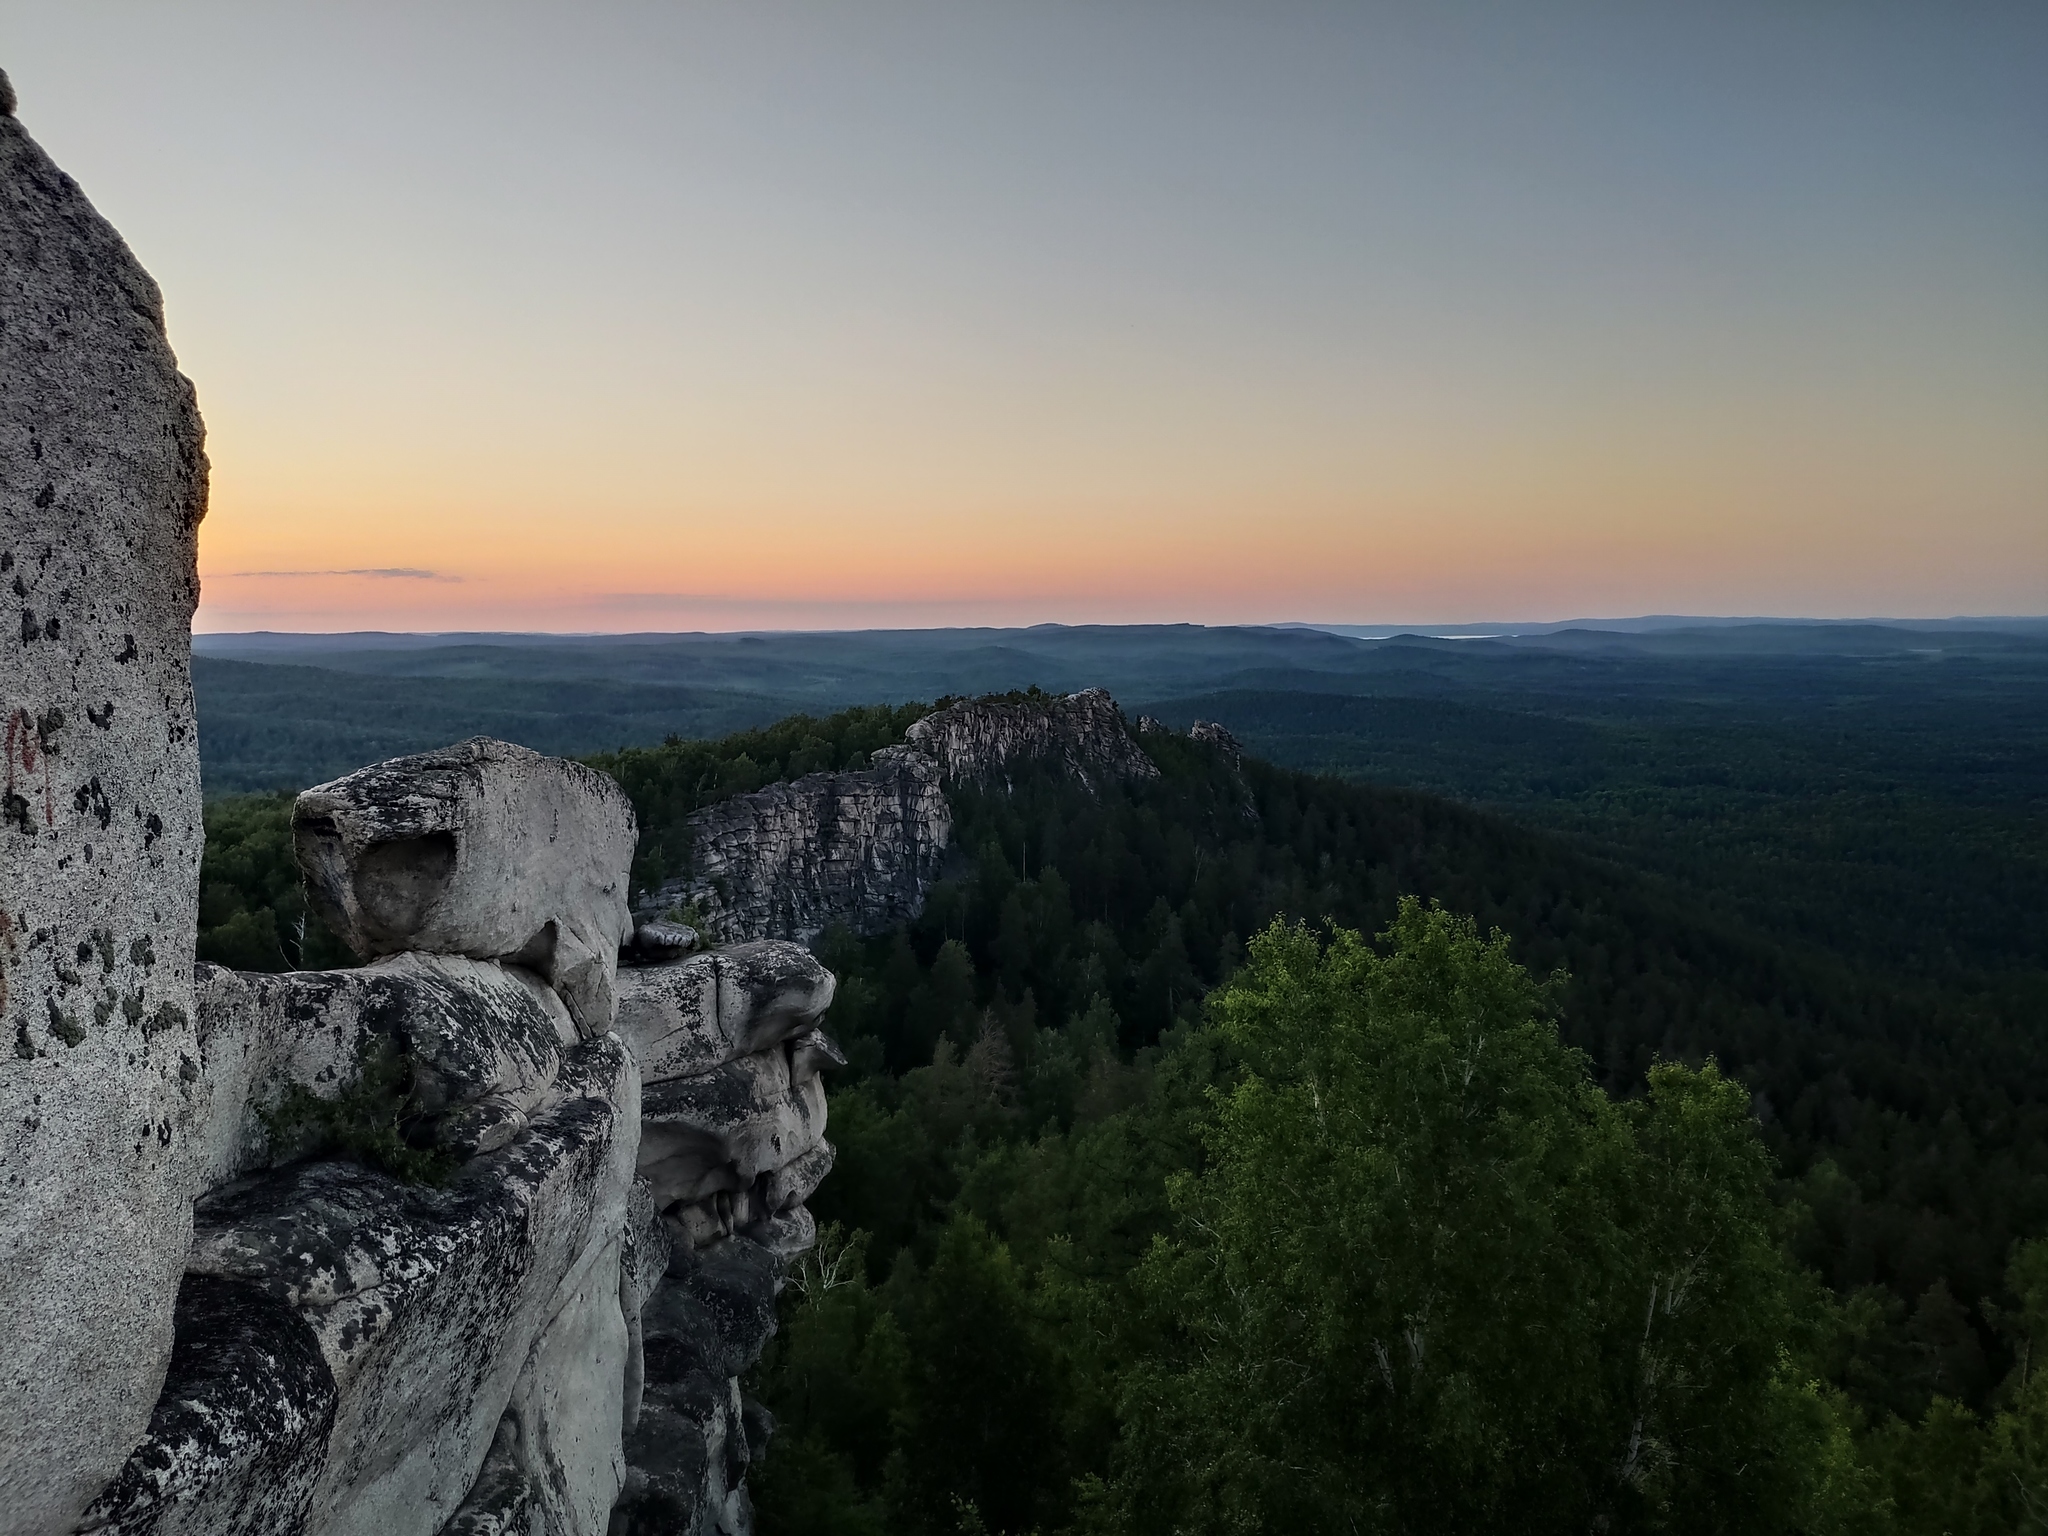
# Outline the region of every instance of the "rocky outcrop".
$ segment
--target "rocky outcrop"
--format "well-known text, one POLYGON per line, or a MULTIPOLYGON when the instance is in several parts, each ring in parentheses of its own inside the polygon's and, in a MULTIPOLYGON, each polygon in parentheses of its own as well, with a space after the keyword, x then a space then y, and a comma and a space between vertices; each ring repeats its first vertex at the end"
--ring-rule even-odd
POLYGON ((784 1263, 810 1245, 815 1231, 803 1203, 832 1164, 820 1069, 844 1060, 817 1025, 833 994, 833 978, 805 949, 769 941, 693 957, 680 964, 621 972, 619 1030, 645 1071, 639 1193, 659 1216, 670 1257, 640 1312, 643 1364, 641 1405, 627 1435, 627 1483, 612 1517, 611 1536, 736 1536, 750 1527, 743 1473, 767 1432, 765 1420, 743 1402, 738 1383, 771 1334, 784 1263))
POLYGON ((639 899, 641 910, 656 914, 678 906, 694 909, 710 931, 728 942, 777 937, 808 943, 836 922, 861 932, 878 931, 916 915, 942 864, 952 825, 935 762, 900 748, 884 751, 867 769, 817 773, 708 806, 690 817, 690 872, 639 899))
POLYGON ((515 1137, 555 1083, 563 1054, 580 1040, 563 1002, 537 975, 517 966, 409 952, 354 970, 252 975, 204 965, 198 968, 199 1073, 195 1095, 203 1102, 193 1147, 203 1189, 288 1159, 303 1148, 274 1143, 273 1122, 295 1089, 328 1100, 358 1085, 366 1062, 402 1061, 408 1080, 404 1109, 422 1139, 465 1156, 493 1150, 515 1137))
POLYGON ((750 1431, 736 1381, 771 1329, 782 1263, 812 1237, 803 1201, 831 1165, 818 1072, 839 1055, 817 1026, 833 981, 804 950, 773 944, 699 953, 688 929, 629 922, 625 897, 634 815, 615 784, 584 768, 484 739, 366 769, 300 797, 294 843, 314 905, 368 963, 356 970, 254 976, 193 964, 201 829, 189 673, 195 530, 205 499, 198 415, 165 343, 156 291, 114 234, 21 131, 0 78, 0 564, 20 617, 5 628, 5 820, 0 825, 0 1010, 13 1044, 0 1058, 0 1307, 0 1527, 27 1536, 72 1532, 591 1536, 608 1529, 743 1532, 750 1431))
POLYGON ((810 943, 834 924, 864 935, 915 918, 942 867, 952 824, 944 790, 947 782, 1007 787, 1024 764, 1050 765, 1093 790, 1114 780, 1156 778, 1158 769, 1134 740, 1110 694, 1093 689, 1066 696, 996 697, 955 703, 912 724, 902 746, 884 750, 867 769, 814 774, 705 807, 689 819, 691 853, 688 872, 637 898, 638 910, 653 915, 678 907, 694 909, 712 930, 728 941, 777 938, 810 943))
POLYGON ((0 1517, 11 1532, 67 1531, 144 1431, 173 1351, 173 1314, 189 1240, 191 1187, 182 1141, 196 1056, 192 970, 201 828, 188 632, 197 594, 194 541, 207 496, 200 416, 166 339, 159 291, 115 232, 22 128, 0 76, 0 587, 8 603, 0 634, 0 1029, 0 1517))
MULTIPOLYGON (((744 1532, 748 1421, 737 1383, 771 1331, 783 1263, 812 1240, 805 1200, 831 1165, 820 1070, 841 1058, 818 1026, 834 981, 805 949, 763 942, 632 965, 617 973, 617 1010, 594 1038, 540 974, 517 963, 407 949, 355 970, 255 976, 201 967, 193 1156, 205 1184, 177 1305, 172 1367, 145 1436, 79 1527, 93 1531, 367 1533, 515 1531, 576 1536, 607 1530, 744 1532), (306 1132, 370 1124, 447 1163, 446 1183, 409 1183, 355 1161, 307 1156, 306 1132)), ((654 934, 626 953, 672 957, 679 947, 654 934)), ((445 897, 470 901, 458 871, 445 897)))
POLYGON ((228 1183, 199 1201, 179 1337, 238 1337, 251 1363, 227 1373, 197 1348, 168 1382, 147 1436, 81 1527, 126 1532, 434 1532, 470 1493, 506 1414, 543 1384, 547 1340, 567 1329, 585 1338, 583 1387, 573 1414, 529 1414, 518 1426, 520 1467, 551 1515, 539 1528, 564 1533, 599 1529, 624 1477, 619 1440, 628 1333, 619 1303, 619 1257, 637 1139, 637 1075, 629 1054, 614 1040, 583 1044, 566 1060, 558 1090, 515 1144, 468 1163, 446 1188, 404 1183, 347 1161, 308 1160, 228 1183))
POLYGON ((1197 719, 1192 724, 1188 733, 1191 740, 1213 748, 1224 756, 1234 768, 1242 766, 1242 748, 1232 732, 1219 723, 1197 719))
POLYGON ((365 959, 412 949, 484 959, 515 959, 534 968, 559 992, 587 1036, 610 1029, 612 979, 619 949, 632 936, 624 873, 638 836, 632 806, 615 782, 590 768, 484 737, 448 748, 392 760, 302 792, 294 806, 293 833, 310 903, 334 931, 365 959))
POLYGON ((1012 767, 1030 763, 1053 766, 1091 790, 1108 781, 1158 778, 1158 769, 1134 740, 1115 701, 1106 690, 1095 688, 1064 696, 996 697, 965 701, 921 718, 906 730, 905 746, 937 762, 945 779, 1009 787, 1012 767))

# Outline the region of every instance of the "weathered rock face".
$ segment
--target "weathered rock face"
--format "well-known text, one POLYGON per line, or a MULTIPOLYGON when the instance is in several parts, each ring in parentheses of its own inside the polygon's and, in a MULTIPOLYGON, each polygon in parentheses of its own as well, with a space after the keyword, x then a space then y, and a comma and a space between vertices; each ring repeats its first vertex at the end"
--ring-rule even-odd
MULTIPOLYGON (((114 234, 22 132, 0 76, 0 573, 19 614, 0 630, 5 783, 0 826, 0 1107, 0 1528, 27 1536, 77 1531, 345 1536, 593 1536, 621 1520, 633 1528, 744 1532, 742 1469, 766 1422, 742 1409, 736 1379, 766 1339, 783 1262, 813 1237, 804 1201, 831 1163, 818 1072, 839 1054, 816 1027, 833 981, 803 950, 767 944, 699 955, 687 930, 629 925, 624 886, 636 829, 624 794, 589 770, 484 739, 366 770, 301 796, 294 837, 316 905, 370 963, 358 971, 243 976, 192 964, 202 837, 189 671, 195 535, 206 484, 196 408, 165 343, 157 293, 114 234), (628 1018, 615 1019, 620 946, 635 961, 628 1018), (642 1055, 662 1098, 643 1146, 642 1055), (441 1180, 411 1183, 331 1153, 350 1149, 371 1163, 441 1180)), ((919 758, 900 777, 936 786, 936 768, 919 758)))
POLYGON ((357 1082, 364 1064, 386 1050, 405 1060, 411 1078, 405 1109, 432 1142, 466 1155, 493 1150, 514 1138, 554 1083, 562 1054, 579 1039, 562 1001, 536 975, 521 968, 455 957, 407 953, 355 970, 252 975, 201 965, 197 995, 203 1112, 194 1150, 203 1189, 296 1155, 300 1148, 273 1148, 265 1113, 275 1111, 295 1085, 328 1100, 357 1082))
POLYGON ((623 1397, 629 1335, 620 1303, 620 1258, 637 1136, 637 1068, 616 1039, 579 1044, 564 1060, 556 1087, 517 1142, 471 1161, 447 1189, 405 1184, 350 1163, 310 1161, 228 1183, 199 1201, 175 1368, 146 1437, 82 1526, 116 1531, 433 1533, 464 1504, 508 1414, 515 1424, 516 1467, 553 1533, 597 1531, 623 1481, 623 1397), (236 1340, 247 1365, 229 1370, 196 1340, 236 1340), (574 1411, 561 1411, 561 1391, 576 1388, 574 1411))
MULTIPOLYGON (((254 976, 201 967, 193 1156, 205 1180, 179 1304, 172 1368, 148 1431, 80 1528, 124 1532, 593 1536, 606 1528, 745 1532, 748 1429, 736 1382, 771 1331, 783 1263, 814 1236, 804 1201, 831 1166, 820 1071, 841 1058, 817 1026, 834 980, 803 948, 770 942, 696 954, 659 933, 633 941, 616 1014, 577 1023, 554 987, 523 965, 409 948, 357 970, 254 976), (463 1162, 447 1186, 411 1185, 347 1161, 300 1161, 280 1104, 384 1123, 463 1162)), ((436 911, 483 909, 468 881, 528 878, 516 861, 484 857, 458 864, 408 930, 383 917, 392 943, 451 943, 483 926, 433 928, 436 911)), ((384 842, 314 841, 308 862, 345 890, 362 890, 357 852, 384 842)), ((409 785, 401 762, 378 769, 379 800, 403 804, 443 784, 435 767, 409 785)))
POLYGON ((1011 765, 1029 761, 1053 764, 1090 789, 1112 780, 1157 778, 1159 770, 1132 739, 1117 704, 1106 690, 1095 688, 1064 696, 1021 700, 994 698, 966 701, 922 718, 906 731, 905 745, 937 761, 947 779, 1007 785, 1011 765))
POLYGON ((677 1264, 642 1313, 646 1376, 641 1412, 626 1441, 628 1464, 626 1486, 612 1516, 609 1536, 743 1536, 752 1526, 744 1479, 748 1465, 763 1450, 770 1425, 762 1409, 745 1401, 737 1380, 752 1367, 775 1326, 775 1303, 786 1254, 747 1237, 732 1237, 689 1262, 677 1264))
POLYGON ((705 807, 690 818, 692 852, 690 872, 639 898, 639 909, 652 915, 676 906, 694 906, 726 941, 774 938, 810 943, 835 923, 863 935, 915 918, 942 867, 952 823, 943 788, 948 781, 1008 786, 1014 770, 1026 763, 1051 764, 1093 790, 1112 780, 1157 778, 1158 769, 1133 739, 1110 694, 1096 688, 1064 697, 972 699, 915 721, 902 746, 879 753, 869 769, 815 774, 705 807))
POLYGON ((879 754, 869 769, 815 774, 706 807, 691 818, 693 852, 691 873, 642 901, 654 913, 682 903, 699 907, 719 938, 728 942, 775 937, 810 942, 836 921, 860 931, 877 931, 915 915, 939 870, 952 831, 937 765, 920 754, 896 749, 879 754))
POLYGON ((409 950, 524 961, 556 988, 587 1036, 608 1031, 618 949, 632 937, 624 873, 638 835, 631 803, 612 780, 580 764, 481 737, 438 751, 395 759, 302 792, 294 807, 293 832, 310 899, 324 920, 364 959, 409 950))
POLYGON ((742 944, 657 967, 627 969, 620 974, 617 1028, 642 1065, 644 1079, 653 1083, 707 1072, 748 1055, 769 1049, 811 1028, 831 1002, 837 981, 811 954, 794 944, 769 941, 742 944))
POLYGON ((0 77, 0 584, 8 605, 0 636, 0 733, 6 756, 0 796, 0 1227, 0 1509, 9 1532, 66 1531, 143 1433, 171 1354, 173 1313, 190 1230, 190 1191, 180 1143, 195 1064, 192 971, 201 829, 188 633, 197 594, 194 537, 205 508, 206 470, 197 404, 167 345, 159 293, 120 238, 23 130, 0 77))
POLYGON ((638 1190, 666 1234, 666 1268, 645 1290, 639 1320, 644 1362, 638 1411, 626 1436, 627 1480, 611 1521, 610 1536, 743 1536, 751 1524, 742 1478, 768 1432, 765 1417, 744 1405, 738 1383, 772 1333, 784 1262, 809 1246, 815 1231, 803 1203, 832 1165, 820 1069, 844 1060, 816 1024, 833 995, 834 979, 805 949, 787 942, 743 944, 666 966, 626 969, 620 976, 619 1027, 646 1074, 638 1190))
POLYGON ((1189 733, 1190 739, 1212 747, 1226 756, 1234 767, 1242 763, 1242 749, 1234 735, 1220 723, 1196 719, 1191 726, 1189 733))

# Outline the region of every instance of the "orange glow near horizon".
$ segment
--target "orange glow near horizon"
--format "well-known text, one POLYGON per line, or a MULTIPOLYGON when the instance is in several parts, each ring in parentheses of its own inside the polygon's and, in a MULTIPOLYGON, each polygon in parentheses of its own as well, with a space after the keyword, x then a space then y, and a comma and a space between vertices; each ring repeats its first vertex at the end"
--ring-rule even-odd
POLYGON ((2048 612, 2048 103, 2048 13, 1558 6, 1466 13, 1456 6, 1016 8, 542 4, 138 7, 87 0, 16 16, 7 63, 26 124, 113 220, 163 287, 170 333, 208 421, 214 497, 201 538, 201 630, 667 630, 1142 621, 1440 623, 1673 613, 1917 617, 2048 612))

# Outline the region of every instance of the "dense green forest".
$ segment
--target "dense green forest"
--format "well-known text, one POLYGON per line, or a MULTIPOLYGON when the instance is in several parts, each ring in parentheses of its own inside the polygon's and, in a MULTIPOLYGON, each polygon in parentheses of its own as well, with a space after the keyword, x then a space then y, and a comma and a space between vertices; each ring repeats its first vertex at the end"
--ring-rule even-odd
MULTIPOLYGON (((2039 1016, 2027 1009, 2025 942, 2001 940, 2005 989, 1951 984, 1939 966, 1875 964, 1822 931, 1775 932, 1766 911, 1582 827, 1531 828, 1425 794, 1312 776, 1147 734, 1162 779, 1093 795, 1029 774, 1007 795, 955 792, 957 869, 904 931, 823 945, 843 984, 830 1021, 851 1061, 831 1094, 838 1167, 813 1201, 826 1237, 786 1292, 784 1327, 752 1384, 782 1425, 753 1482, 763 1531, 1526 1528, 2007 1531, 2042 1518, 2048 1401, 2031 1366, 2048 1313, 2048 1176, 2039 1016)), ((849 765, 900 733, 914 709, 864 711, 604 758, 636 797, 657 859, 665 832, 704 799, 818 767, 849 765)), ((252 967, 323 962, 316 925, 301 936, 281 798, 211 805, 203 954, 252 967)), ((2040 922, 2040 891, 2017 890, 2011 923, 2040 922)))
POLYGON ((1685 685, 1647 691, 1636 668, 1614 668, 1613 693, 1497 690, 1462 698, 1358 697, 1321 692, 1250 691, 1210 694, 1148 706, 1171 725, 1219 719, 1262 758, 1308 771, 1418 788, 1501 811, 1710 896, 1765 932, 1950 985, 1999 987, 2048 968, 2048 924, 2027 921, 2048 882, 2048 678, 1964 658, 1947 663, 1796 658, 1794 664, 1693 665, 1685 685))

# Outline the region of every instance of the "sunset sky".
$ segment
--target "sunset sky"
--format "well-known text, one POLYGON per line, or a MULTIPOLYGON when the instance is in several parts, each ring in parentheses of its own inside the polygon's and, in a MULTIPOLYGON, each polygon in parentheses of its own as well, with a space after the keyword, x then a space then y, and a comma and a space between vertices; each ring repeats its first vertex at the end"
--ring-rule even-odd
POLYGON ((1915 616, 2048 610, 2048 6, 1803 0, 1750 4, 888 4, 7 4, 0 45, 27 126, 123 232, 165 289, 171 337, 208 421, 214 500, 201 540, 202 629, 654 630, 1139 620, 1425 623, 1655 612, 1915 616))

